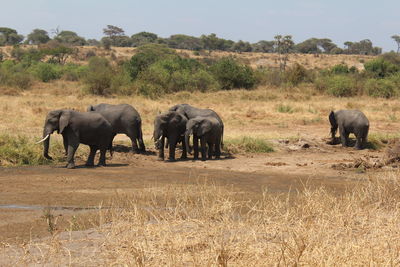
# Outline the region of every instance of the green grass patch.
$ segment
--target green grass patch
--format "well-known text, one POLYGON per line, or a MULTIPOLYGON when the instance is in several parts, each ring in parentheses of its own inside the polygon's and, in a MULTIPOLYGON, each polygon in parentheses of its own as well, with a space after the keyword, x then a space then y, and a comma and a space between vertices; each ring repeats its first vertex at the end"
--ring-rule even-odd
MULTIPOLYGON (((51 137, 49 153, 53 158, 52 162, 43 157, 43 144, 37 144, 34 142, 39 141, 22 135, 18 135, 0 134, 0 166, 44 165, 49 164, 53 164, 66 163, 66 158, 64 154, 64 148, 62 142, 51 137)), ((76 154, 75 155, 75 159, 83 159, 85 160, 88 154, 88 150, 86 146, 79 146, 76 154)))
POLYGON ((280 105, 277 105, 276 110, 281 113, 291 113, 295 112, 295 109, 289 105, 282 104, 278 104, 280 105))
POLYGON ((238 153, 242 152, 253 153, 267 153, 274 152, 274 149, 272 145, 264 139, 260 138, 256 138, 244 136, 245 137, 236 138, 232 139, 228 139, 224 141, 226 150, 231 153, 238 153))
POLYGON ((366 146, 366 148, 374 150, 378 150, 381 149, 387 145, 391 140, 398 139, 400 138, 400 134, 379 134, 375 133, 373 134, 369 134, 368 137, 368 142, 366 146))

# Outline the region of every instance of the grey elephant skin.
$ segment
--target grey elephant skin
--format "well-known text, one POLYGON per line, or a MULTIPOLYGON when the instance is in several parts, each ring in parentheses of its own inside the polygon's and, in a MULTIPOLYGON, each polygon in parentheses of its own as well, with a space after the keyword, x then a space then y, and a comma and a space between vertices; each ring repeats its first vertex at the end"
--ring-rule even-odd
POLYGON ((155 145, 159 152, 158 156, 158 160, 164 160, 164 151, 165 139, 167 139, 169 150, 169 154, 168 161, 175 161, 175 151, 177 144, 181 142, 183 150, 181 157, 181 159, 186 159, 187 157, 184 135, 186 128, 187 118, 181 114, 177 112, 173 111, 169 111, 159 115, 155 117, 154 124, 154 129, 153 136, 155 143, 155 145))
POLYGON ((349 134, 352 133, 356 136, 356 141, 355 148, 360 149, 365 148, 367 141, 368 134, 369 128, 369 121, 363 112, 356 110, 340 110, 336 111, 332 111, 329 115, 329 119, 331 126, 331 130, 332 144, 334 141, 335 137, 338 127, 342 146, 348 146, 349 142, 349 134))
POLYGON ((63 110, 58 110, 50 111, 46 117, 44 125, 43 135, 44 149, 44 157, 48 159, 52 159, 49 155, 50 135, 55 131, 63 136, 63 140, 64 146, 67 152, 67 168, 75 168, 74 157, 75 153, 80 143, 90 146, 90 152, 85 166, 94 166, 94 158, 97 150, 100 150, 100 157, 98 165, 102 166, 106 166, 106 157, 105 159, 106 150, 108 149, 112 139, 112 126, 101 114, 92 112, 79 112, 65 109, 63 110))
POLYGON ((145 151, 145 146, 143 140, 142 127, 142 123, 140 115, 135 108, 128 104, 122 104, 114 105, 102 103, 94 106, 90 105, 87 109, 87 111, 92 111, 100 113, 101 115, 109 121, 112 126, 113 130, 113 137, 117 134, 122 133, 127 135, 131 140, 133 152, 140 153, 145 151))
POLYGON ((222 131, 221 136, 221 147, 223 147, 223 142, 224 124, 222 120, 218 114, 214 111, 211 109, 202 109, 194 107, 188 104, 177 104, 169 109, 170 111, 174 111, 178 112, 182 114, 189 120, 200 116, 201 117, 212 117, 216 118, 219 122, 221 126, 222 131))
POLYGON ((194 160, 198 159, 199 152, 198 145, 198 141, 200 140, 202 159, 204 162, 206 159, 206 155, 207 147, 208 145, 208 159, 211 159, 213 155, 219 160, 221 153, 222 125, 215 117, 196 117, 189 120, 186 125, 185 142, 187 147, 187 151, 190 152, 189 143, 189 136, 193 133, 193 138, 194 160))

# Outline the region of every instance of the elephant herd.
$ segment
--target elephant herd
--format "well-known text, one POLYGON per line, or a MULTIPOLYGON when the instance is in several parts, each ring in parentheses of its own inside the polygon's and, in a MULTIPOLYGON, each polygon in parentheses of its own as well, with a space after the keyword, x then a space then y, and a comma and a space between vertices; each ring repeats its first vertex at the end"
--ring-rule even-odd
MULTIPOLYGON (((141 116, 131 105, 125 104, 114 105, 108 104, 101 104, 87 107, 87 112, 80 112, 67 109, 53 110, 48 113, 45 120, 42 139, 38 143, 44 142, 43 153, 44 157, 51 160, 53 158, 49 155, 50 135, 55 131, 62 135, 65 152, 67 156, 67 168, 75 168, 74 155, 80 143, 90 146, 90 152, 85 166, 94 166, 94 159, 96 152, 100 150, 99 166, 106 166, 106 150, 112 154, 112 142, 116 134, 123 133, 131 139, 133 152, 142 153, 146 150, 143 140, 141 116)), ((169 161, 175 161, 175 149, 178 143, 182 143, 183 152, 181 158, 187 158, 187 152, 191 152, 189 141, 191 135, 193 135, 194 160, 199 158, 199 140, 200 142, 201 160, 211 159, 214 155, 218 160, 221 154, 221 146, 223 146, 223 136, 224 126, 222 120, 216 112, 210 109, 200 109, 187 104, 180 104, 172 107, 166 112, 158 115, 154 121, 154 130, 153 137, 158 153, 158 160, 164 160, 164 146, 169 147, 169 161)))
MULTIPOLYGON (((62 135, 65 152, 67 156, 67 168, 75 168, 74 155, 80 143, 90 146, 90 152, 85 166, 94 166, 94 159, 96 152, 100 150, 99 166, 106 166, 106 151, 109 150, 112 156, 112 142, 116 134, 123 133, 131 139, 133 152, 142 153, 146 150, 143 140, 141 116, 131 105, 125 104, 114 105, 108 104, 100 104, 87 107, 87 112, 81 112, 65 109, 50 111, 46 117, 43 132, 43 139, 39 142, 44 142, 43 153, 45 158, 52 159, 49 155, 50 135, 55 131, 62 135)), ((175 161, 175 150, 178 143, 182 143, 182 152, 181 159, 187 159, 187 153, 191 153, 190 136, 193 136, 193 158, 197 160, 201 151, 201 160, 211 159, 214 155, 216 159, 220 158, 223 145, 224 125, 222 120, 216 112, 210 109, 200 109, 187 104, 179 104, 172 107, 167 111, 156 116, 154 123, 153 139, 158 152, 158 160, 164 160, 164 148, 169 148, 168 161, 175 161)), ((336 133, 339 128, 341 142, 344 147, 349 145, 349 134, 353 133, 356 137, 355 149, 362 149, 366 145, 369 126, 369 121, 361 111, 355 110, 338 110, 329 114, 331 129, 332 142, 334 142, 336 133)))

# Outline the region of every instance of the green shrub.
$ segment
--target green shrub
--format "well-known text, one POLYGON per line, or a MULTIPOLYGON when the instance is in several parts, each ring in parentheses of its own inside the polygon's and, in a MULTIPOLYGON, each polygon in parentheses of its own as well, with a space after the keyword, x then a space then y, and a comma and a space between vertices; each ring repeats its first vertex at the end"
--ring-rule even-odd
POLYGON ((269 153, 274 152, 274 149, 272 145, 264 139, 244 136, 246 137, 242 137, 233 139, 229 139, 225 140, 225 147, 228 152, 233 153, 247 152, 248 153, 269 153))
POLYGON ((31 71, 34 75, 38 79, 43 82, 47 82, 61 78, 62 74, 62 70, 61 69, 58 65, 47 63, 46 63, 41 62, 36 64, 31 67, 31 71))
POLYGON ((370 76, 376 78, 383 78, 391 75, 397 72, 399 72, 400 68, 396 65, 390 62, 383 59, 383 58, 379 58, 366 62, 364 65, 366 73, 370 76))
POLYGON ((318 78, 315 82, 315 87, 320 91, 325 92, 331 95, 338 97, 347 97, 357 95, 358 93, 357 83, 353 77, 348 75, 329 75, 327 76, 322 76, 318 78))
POLYGON ((210 74, 201 63, 193 59, 177 57, 170 58, 158 61, 149 66, 146 70, 142 71, 137 78, 137 81, 140 81, 138 88, 138 92, 151 97, 157 97, 163 94, 184 91, 201 91, 203 92, 212 90, 216 90, 219 86, 213 75, 210 74))
POLYGON ((254 87, 256 83, 256 79, 253 71, 250 66, 239 64, 233 57, 226 57, 219 60, 212 65, 210 69, 214 76, 221 86, 222 89, 227 90, 237 88, 241 88, 250 89, 254 87))
POLYGON ((85 77, 87 70, 88 72, 88 67, 86 66, 82 66, 74 64, 66 64, 62 69, 62 77, 64 80, 71 81, 77 81, 85 77))
POLYGON ((0 134, 0 166, 21 165, 38 165, 50 162, 42 156, 41 150, 43 146, 36 145, 30 140, 26 137, 22 136, 12 136, 5 134, 0 134))
POLYGON ((171 49, 164 45, 156 44, 147 44, 137 48, 137 52, 130 60, 126 65, 127 70, 130 75, 132 79, 136 79, 139 74, 147 69, 151 65, 156 62, 161 60, 173 57, 178 57, 175 51, 171 49))
POLYGON ((284 74, 285 81, 290 84, 294 86, 295 86, 302 82, 305 82, 310 80, 310 77, 307 70, 301 65, 297 63, 291 67, 286 70, 284 74))
POLYGON ((337 64, 330 68, 330 73, 335 74, 348 74, 350 71, 347 65, 345 64, 337 64))
POLYGON ((283 113, 293 113, 295 110, 289 105, 279 104, 276 109, 277 109, 278 112, 283 113))
POLYGON ((0 64, 0 85, 5 85, 11 87, 15 87, 21 89, 28 89, 33 83, 33 79, 32 75, 28 72, 26 70, 21 63, 16 64, 9 60, 7 60, 0 64))
POLYGON ((96 57, 92 57, 89 61, 88 68, 84 78, 84 82, 86 85, 86 91, 91 94, 100 95, 107 95, 111 93, 111 88, 114 71, 108 60, 106 58, 96 57))
POLYGON ((367 95, 375 97, 390 98, 396 95, 397 95, 397 87, 399 86, 396 86, 395 82, 389 79, 368 79, 365 84, 365 90, 367 94, 367 95))

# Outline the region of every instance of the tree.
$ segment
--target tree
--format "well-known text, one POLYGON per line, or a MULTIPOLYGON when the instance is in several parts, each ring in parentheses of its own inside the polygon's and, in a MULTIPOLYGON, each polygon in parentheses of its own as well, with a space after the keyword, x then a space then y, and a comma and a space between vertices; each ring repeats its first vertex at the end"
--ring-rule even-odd
POLYGON ((0 27, 0 45, 15 45, 20 43, 24 38, 24 36, 23 35, 19 35, 16 30, 10 28, 4 27, 0 27))
POLYGON ((136 47, 151 43, 156 43, 158 39, 158 37, 156 34, 148 32, 144 32, 144 31, 135 34, 131 36, 132 44, 132 46, 136 47))
POLYGON ((238 53, 245 52, 250 52, 252 51, 252 47, 249 42, 245 42, 241 40, 239 40, 239 41, 233 44, 231 49, 236 52, 240 52, 238 53))
POLYGON ((291 51, 294 45, 294 43, 291 35, 281 36, 283 35, 277 35, 273 38, 275 38, 275 49, 278 54, 279 54, 280 70, 283 71, 285 70, 288 59, 288 55, 291 51))
POLYGON ((63 44, 66 44, 76 46, 82 46, 86 44, 86 40, 82 37, 78 36, 77 33, 76 33, 72 31, 62 31, 57 34, 57 36, 53 39, 63 44))
POLYGON ((347 46, 347 50, 346 48, 348 54, 353 54, 372 55, 377 55, 382 53, 382 49, 379 47, 374 47, 372 43, 369 39, 365 39, 358 42, 347 42, 343 43, 347 46))
POLYGON ((111 40, 111 44, 115 46, 117 46, 118 42, 118 39, 120 39, 120 37, 125 36, 125 33, 123 29, 116 26, 111 25, 107 25, 107 27, 103 29, 103 33, 111 40))
POLYGON ((48 42, 40 46, 40 50, 47 55, 50 55, 51 57, 50 61, 52 61, 62 65, 66 63, 66 61, 70 55, 74 53, 74 49, 65 45, 61 43, 56 40, 51 40, 48 42))
POLYGON ((198 51, 202 49, 203 48, 203 44, 201 40, 201 39, 195 37, 182 34, 175 34, 177 35, 172 35, 168 38, 165 40, 167 44, 170 48, 181 49, 195 50, 198 51))
POLYGON ((47 43, 50 39, 50 38, 47 31, 40 29, 34 29, 27 37, 27 38, 26 42, 29 44, 33 44, 37 45, 38 44, 42 44, 47 43))
POLYGON ((398 47, 397 48, 397 53, 399 53, 400 51, 400 36, 398 35, 394 35, 390 37, 396 42, 396 43, 398 47))
POLYGON ((273 41, 268 41, 262 40, 254 44, 252 44, 252 50, 255 52, 271 53, 274 52, 274 46, 275 42, 273 41))

